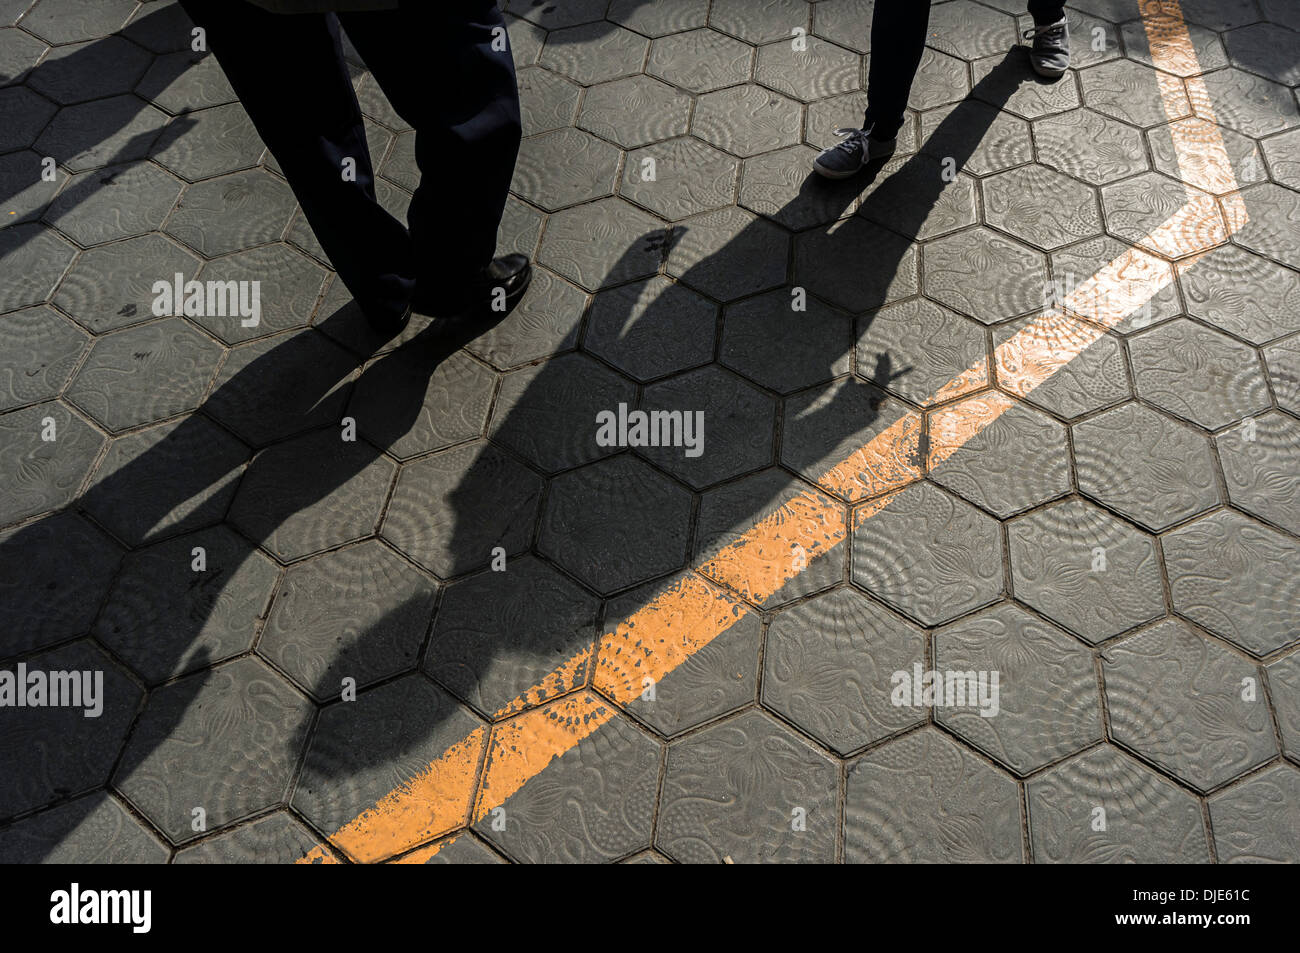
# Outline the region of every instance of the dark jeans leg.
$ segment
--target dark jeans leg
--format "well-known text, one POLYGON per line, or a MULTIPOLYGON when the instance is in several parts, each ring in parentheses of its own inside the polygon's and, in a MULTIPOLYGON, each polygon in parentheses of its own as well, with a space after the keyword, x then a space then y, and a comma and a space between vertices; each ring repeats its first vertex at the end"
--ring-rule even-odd
POLYGON ((1058 22, 1064 18, 1064 0, 1028 0, 1028 11, 1036 25, 1042 26, 1058 22))
POLYGON ((521 126, 515 71, 501 13, 492 0, 420 0, 393 11, 339 14, 343 27, 397 112, 415 129, 415 154, 421 177, 407 216, 422 290, 463 285, 466 277, 491 261, 519 147, 521 126))
POLYGON ((348 290, 367 313, 383 318, 399 314, 406 308, 415 284, 411 241, 406 228, 376 201, 373 174, 361 114, 342 54, 337 20, 329 14, 280 15, 268 13, 242 0, 180 0, 192 20, 207 31, 208 44, 266 144, 275 155, 312 228, 348 290), (355 181, 344 178, 344 159, 355 159, 355 181))
POLYGON ((878 139, 894 138, 903 123, 910 90, 924 49, 930 9, 930 0, 877 0, 872 16, 870 64, 868 82, 868 103, 864 119, 864 127, 873 126, 872 137, 878 139))

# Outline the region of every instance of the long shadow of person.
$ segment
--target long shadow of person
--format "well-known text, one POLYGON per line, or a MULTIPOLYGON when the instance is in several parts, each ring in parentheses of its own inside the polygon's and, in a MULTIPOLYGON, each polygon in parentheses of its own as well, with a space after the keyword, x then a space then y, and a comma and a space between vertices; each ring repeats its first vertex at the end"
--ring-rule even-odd
MULTIPOLYGON (((132 546, 208 531, 223 520, 237 529, 199 584, 190 573, 190 537, 185 537, 184 572, 144 577, 142 603, 173 602, 184 611, 163 613, 167 626, 139 612, 133 633, 110 633, 99 642, 126 646, 150 693, 124 678, 105 729, 90 730, 51 710, 28 709, 0 747, 0 819, 19 817, 99 788, 110 775, 131 798, 136 775, 142 787, 214 788, 230 803, 208 814, 212 828, 254 814, 243 788, 266 789, 254 761, 289 773, 315 718, 309 703, 260 687, 253 695, 274 695, 268 728, 245 690, 204 701, 215 672, 208 663, 242 653, 207 629, 222 601, 248 599, 247 577, 260 545, 288 561, 329 546, 327 528, 350 519, 346 499, 386 496, 396 468, 384 452, 423 425, 430 380, 485 324, 433 324, 384 354, 350 307, 312 330, 279 335, 229 361, 199 413, 156 429, 118 459, 111 452, 85 496, 73 504, 132 546), (222 728, 247 723, 258 741, 242 751, 222 751, 202 766, 171 737, 194 712, 214 734, 181 745, 218 747, 222 728), (53 752, 74 728, 99 754, 31 762, 31 750, 53 752), (339 420, 354 416, 361 437, 341 441, 339 420), (249 452, 225 428, 263 450, 245 467, 249 452), (192 587, 187 597, 149 589, 152 585, 192 587), (287 769, 270 749, 289 751, 287 769), (349 343, 351 354, 326 338, 349 343)), ((487 718, 557 665, 593 643, 602 617, 607 628, 646 603, 657 580, 687 565, 691 493, 630 453, 618 452, 586 467, 597 456, 593 404, 556 395, 593 393, 600 409, 614 409, 621 394, 635 407, 638 396, 588 359, 571 354, 505 379, 484 441, 469 441, 404 466, 382 520, 382 537, 428 571, 452 582, 434 614, 424 592, 395 593, 350 642, 398 627, 429 628, 421 669, 487 718)), ((394 762, 413 768, 471 720, 454 704, 409 707, 410 718, 337 700, 343 665, 326 657, 304 687, 325 705, 302 769, 298 790, 313 792, 302 816, 326 835, 388 792, 394 762)), ((749 385, 715 385, 725 372, 704 368, 699 389, 640 394, 642 408, 661 397, 674 409, 705 409, 712 449, 688 459, 677 446, 650 460, 696 487, 716 484, 713 459, 760 449, 754 469, 766 468, 726 509, 715 536, 756 518, 790 487, 750 409, 766 406, 763 427, 771 423, 774 398, 749 385)), ((887 231, 826 228, 820 234, 852 270, 836 277, 856 291, 854 312, 866 316, 882 305, 945 184, 919 152, 878 183, 867 201, 889 210, 887 231)), ((0 568, 15 582, 0 593, 0 617, 7 623, 0 663, 39 659, 50 645, 78 646, 85 630, 42 634, 37 618, 53 602, 77 598, 75 581, 55 574, 54 591, 40 566, 67 566, 68 537, 48 527, 66 514, 24 526, 0 540, 0 568)), ((784 442, 779 462, 794 472, 814 472, 834 449, 872 425, 886 397, 874 385, 844 377, 844 353, 827 353, 821 380, 841 379, 827 388, 784 398, 787 422, 797 401, 806 442, 784 442)), ((931 138, 962 168, 997 111, 975 102, 1003 103, 1026 74, 1009 56, 942 122, 931 138)), ((189 803, 162 793, 145 813, 175 841, 191 839, 189 803)), ((797 262, 776 319, 812 335, 828 324, 789 310, 790 292, 817 261, 797 262)), ((848 208, 863 186, 827 189, 810 179, 788 207, 814 201, 848 208)), ((743 231, 683 277, 737 264, 730 249, 745 248, 752 236, 743 231)), ((25 860, 49 856, 76 824, 27 842, 25 860)), ((660 233, 637 240, 624 257, 643 258, 646 247, 671 250, 660 233)), ((780 355, 757 344, 756 363, 779 371, 780 355)), ((898 373, 882 353, 871 377, 878 384, 898 373)), ((349 538, 365 537, 380 517, 376 508, 349 538)), ((92 810, 90 797, 69 805, 74 820, 92 810)), ((694 328, 713 354, 715 327, 694 328)), ((638 318, 631 311, 610 325, 630 328, 638 318)), ((401 677, 368 693, 394 692, 401 677)), ((840 335, 841 350, 852 349, 852 334, 840 335)), ((695 551, 711 545, 701 528, 695 551)))

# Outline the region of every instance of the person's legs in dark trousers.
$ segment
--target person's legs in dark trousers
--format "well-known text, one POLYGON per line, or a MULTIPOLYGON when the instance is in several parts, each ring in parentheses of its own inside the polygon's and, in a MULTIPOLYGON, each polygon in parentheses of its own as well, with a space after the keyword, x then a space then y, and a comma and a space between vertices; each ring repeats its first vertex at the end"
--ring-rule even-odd
POLYGON ((925 46, 931 0, 877 0, 872 15, 870 67, 868 81, 868 100, 862 128, 871 130, 871 139, 888 140, 895 138, 904 121, 907 101, 925 46))
POLYGON ((263 139, 277 159, 312 228, 345 285, 367 315, 380 322, 395 320, 406 311, 415 283, 415 260, 408 230, 376 201, 372 169, 361 114, 342 54, 337 20, 330 14, 271 14, 241 0, 180 0, 192 20, 206 31, 208 44, 263 139), (345 175, 344 159, 355 159, 355 179, 345 175))
POLYGON ((422 177, 407 214, 418 273, 417 305, 436 312, 455 311, 464 296, 474 291, 469 280, 491 262, 521 139, 520 109, 514 66, 501 12, 492 0, 419 0, 394 11, 338 14, 344 29, 396 111, 415 131, 415 156, 422 177))
POLYGON ((1064 0, 1028 0, 1028 11, 1037 27, 1056 23, 1064 18, 1064 0))

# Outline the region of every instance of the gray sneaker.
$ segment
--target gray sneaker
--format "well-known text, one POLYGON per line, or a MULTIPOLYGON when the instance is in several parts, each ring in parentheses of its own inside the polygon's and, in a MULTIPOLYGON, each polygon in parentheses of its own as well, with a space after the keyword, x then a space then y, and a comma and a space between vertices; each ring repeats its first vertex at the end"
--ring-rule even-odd
POLYGON ((1034 70, 1043 77, 1054 78, 1061 76, 1070 66, 1069 35, 1067 22, 1064 18, 1054 23, 1035 27, 1022 33, 1025 40, 1033 39, 1030 59, 1034 70))
POLYGON ((814 170, 826 178, 844 179, 854 175, 870 162, 892 155, 896 148, 896 138, 888 140, 877 140, 869 137, 870 129, 848 128, 835 129, 836 135, 843 137, 841 142, 822 151, 813 162, 814 170))

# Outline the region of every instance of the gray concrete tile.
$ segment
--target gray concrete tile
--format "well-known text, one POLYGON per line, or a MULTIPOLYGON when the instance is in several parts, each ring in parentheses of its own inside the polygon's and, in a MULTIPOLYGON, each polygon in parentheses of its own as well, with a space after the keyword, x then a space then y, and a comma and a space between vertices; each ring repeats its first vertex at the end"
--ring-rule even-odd
POLYGON ((708 22, 710 26, 750 43, 758 44, 791 37, 796 29, 807 31, 809 24, 809 4, 801 0, 721 0, 714 0, 710 7, 708 22))
POLYGON ((1269 411, 1215 437, 1216 447, 1224 473, 1230 501, 1236 506, 1300 536, 1300 427, 1295 419, 1277 411, 1269 411))
POLYGON ((317 845, 317 836, 286 811, 279 811, 252 822, 214 836, 194 846, 178 851, 173 860, 174 864, 291 864, 303 857, 317 845))
POLYGON ((426 864, 505 864, 510 863, 482 843, 483 842, 467 832, 462 832, 442 842, 440 849, 433 855, 422 862, 426 864))
MULTIPOLYGON (((1294 87, 1300 84, 1300 65, 1295 62, 1294 50, 1300 43, 1300 33, 1274 23, 1261 22, 1231 30, 1223 35, 1223 41, 1233 65, 1271 80, 1294 87)), ((1211 66, 1203 60, 1204 69, 1211 66)))
POLYGON ((76 0, 40 0, 19 20, 21 27, 54 45, 96 39, 119 31, 136 8, 135 0, 100 0, 92 5, 76 0))
POLYGON ((682 285, 657 276, 652 278, 599 292, 593 299, 583 343, 584 349, 606 360, 635 380, 646 381, 707 363, 713 356, 717 324, 717 306, 682 285))
POLYGON ((824 382, 849 372, 853 320, 846 314, 826 306, 815 299, 807 301, 804 311, 792 310, 792 295, 783 288, 725 307, 720 362, 765 387, 785 394, 824 382))
POLYGON ((1224 245, 1191 263, 1178 266, 1179 282, 1186 298, 1188 313, 1233 335, 1258 345, 1300 329, 1300 275, 1238 247, 1224 245))
POLYGON ((1240 230, 1232 234, 1232 241, 1251 250, 1279 261, 1293 268, 1300 268, 1300 214, 1300 193, 1270 183, 1243 190, 1241 194, 1249 219, 1240 230))
POLYGON ((76 254, 76 249, 53 230, 37 223, 27 223, 0 230, 0 259, 8 265, 8 275, 4 283, 0 285, 0 313, 46 302, 76 254))
POLYGON ((1148 170, 1148 160, 1141 133, 1130 126, 1088 109, 1077 109, 1039 120, 1033 124, 1035 142, 1040 163, 1094 186, 1104 185, 1148 170))
POLYGON ((430 455, 403 467, 382 528, 383 538, 442 579, 489 565, 499 546, 509 557, 530 549, 543 479, 490 444, 479 442, 430 455))
POLYGON ((1027 786, 1029 833, 1035 863, 1210 863, 1211 857, 1199 800, 1119 750, 1106 744, 1079 756, 1030 781, 1027 786))
POLYGON ((250 651, 280 573, 270 558, 222 524, 193 534, 177 537, 128 554, 91 632, 147 683, 152 686, 250 651), (196 570, 196 549, 202 549, 203 569, 196 570))
POLYGON ((78 244, 85 246, 142 235, 159 229, 180 195, 182 183, 150 163, 139 161, 75 175, 51 204, 44 219, 78 244))
POLYGON ((1300 851, 1300 771, 1292 765, 1280 764, 1209 799, 1209 808, 1217 855, 1221 863, 1294 863, 1300 851))
POLYGON ((0 862, 8 864, 160 864, 168 862, 169 849, 115 799, 102 792, 96 792, 28 818, 0 832, 0 862))
POLYGON ((739 204, 792 230, 800 230, 831 223, 852 213, 856 207, 860 186, 852 182, 833 182, 816 175, 812 168, 812 161, 817 157, 817 150, 803 145, 797 145, 745 160, 739 189, 739 204))
POLYGON ((636 388, 630 381, 584 354, 566 354, 542 364, 521 368, 503 376, 488 432, 495 443, 509 447, 539 469, 550 473, 565 470, 617 452, 615 448, 597 443, 598 415, 605 411, 617 413, 620 404, 636 406, 636 388))
POLYGON ((928 720, 923 708, 894 705, 891 695, 895 672, 905 671, 910 679, 913 664, 923 664, 927 642, 921 630, 871 601, 859 591, 846 587, 821 594, 776 614, 769 626, 765 646, 761 703, 842 756, 928 720))
POLYGON ((594 648, 599 602, 548 564, 529 554, 505 563, 503 570, 481 573, 448 586, 440 603, 422 668, 425 673, 489 720, 511 710, 516 697, 525 694, 538 705, 565 691, 584 685, 590 672, 588 664, 565 665, 563 681, 550 676, 555 667, 594 648), (536 685, 546 685, 553 690, 534 690, 536 685))
MULTIPOLYGON (((1207 208, 1213 200, 1209 195, 1190 188, 1184 183, 1155 172, 1150 172, 1101 188, 1101 198, 1108 232, 1126 242, 1148 250, 1162 257, 1181 257, 1187 253, 1186 240, 1182 230, 1160 231, 1161 227, 1193 201, 1207 208)), ((1217 222, 1212 222, 1204 228, 1212 241, 1217 222)))
POLYGON ((857 373, 877 386, 917 405, 928 403, 936 393, 970 368, 982 363, 987 379, 987 365, 985 332, 979 325, 924 298, 918 297, 887 306, 859 320, 856 353, 857 373))
POLYGON ((188 186, 166 226, 167 233, 209 258, 281 240, 296 204, 292 192, 287 184, 261 169, 248 169, 188 186))
POLYGON ((806 285, 810 292, 824 298, 836 307, 855 312, 869 310, 919 292, 916 251, 909 240, 882 226, 856 217, 835 224, 825 231, 813 230, 795 237, 795 286, 806 285), (860 263, 867 258, 879 261, 879 269, 863 270, 860 263))
POLYGON ((315 700, 323 703, 338 699, 346 686, 361 691, 375 682, 414 669, 433 614, 437 585, 377 541, 371 540, 292 565, 286 573, 258 643, 257 653, 278 667, 315 700))
POLYGON ((669 747, 666 775, 661 790, 655 846, 673 859, 686 863, 760 863, 833 862, 838 822, 837 766, 827 757, 764 712, 751 711, 697 733, 669 747))
POLYGON ((1003 172, 981 181, 981 188, 984 200, 984 219, 986 223, 1009 233, 1043 250, 1051 251, 1077 241, 1100 236, 1103 229, 1095 190, 1060 173, 1037 164, 1003 172))
POLYGON ((68 172, 54 168, 52 180, 45 180, 42 164, 45 158, 31 149, 0 156, 0 180, 12 185, 11 194, 7 195, 4 203, 7 207, 6 219, 0 227, 11 228, 18 224, 38 221, 59 190, 69 181, 68 172))
POLYGON ((0 89, 0 106, 6 117, 5 127, 0 132, 0 153, 25 148, 35 143, 37 137, 59 110, 55 104, 24 86, 13 86, 0 89))
POLYGON ((465 346, 468 350, 494 366, 505 369, 561 353, 576 346, 582 316, 587 306, 588 296, 578 288, 535 264, 533 278, 524 296, 506 317, 465 346))
POLYGON ((927 242, 922 251, 925 294, 936 301, 987 325, 1035 310, 1042 305, 1042 293, 1046 278, 1046 260, 1042 254, 985 227, 979 227, 927 242), (991 268, 992 262, 999 262, 996 271, 991 268))
POLYGON ((203 108, 236 102, 237 98, 215 57, 209 54, 186 50, 157 57, 135 87, 137 95, 174 115, 203 108))
POLYGON ((893 741, 850 763, 847 775, 845 815, 845 862, 853 863, 1017 863, 1023 860, 1020 826, 1021 820, 1018 787, 1012 779, 939 732, 929 727, 893 741))
POLYGON ((155 53, 166 53, 189 49, 193 41, 192 33, 193 23, 178 2, 140 4, 136 13, 119 32, 139 45, 155 53))
POLYGON ((617 148, 581 130, 563 129, 533 138, 522 146, 510 189, 523 198, 549 212, 614 194, 620 153, 617 148))
POLYGON ((1298 638, 1294 623, 1300 602, 1291 571, 1300 549, 1293 540, 1238 513, 1222 510, 1167 535, 1162 542, 1174 608, 1181 615, 1259 657, 1293 643, 1298 638))
MULTIPOLYGON (((1066 296, 1079 286, 1083 285, 1100 270, 1126 252, 1129 247, 1109 236, 1085 241, 1053 252, 1050 256, 1055 287, 1059 286, 1061 298, 1066 296)), ((1137 310, 1112 328, 1122 334, 1152 326, 1182 313, 1183 309, 1172 275, 1142 309, 1137 310)), ((1086 298, 1082 305, 1089 314, 1093 308, 1104 308, 1105 302, 1086 298)), ((1173 267, 1152 259, 1143 259, 1144 266, 1154 269, 1173 267)))
POLYGON ((1265 181, 1267 173, 1256 141, 1229 129, 1209 125, 1202 118, 1194 117, 1151 129, 1146 132, 1155 168, 1168 176, 1184 180, 1189 184, 1208 192, 1222 194, 1265 181), (1225 170, 1217 157, 1211 158, 1209 152, 1195 152, 1190 156, 1179 156, 1173 137, 1177 134, 1182 142, 1194 141, 1212 131, 1218 134, 1231 167, 1225 170), (1230 171, 1231 179, 1225 176, 1230 171))
POLYGON ((1217 642, 1204 638, 1179 620, 1168 620, 1110 646, 1101 654, 1111 738, 1199 790, 1208 791, 1274 758, 1278 753, 1267 703, 1259 685, 1259 668, 1217 642), (1256 685, 1254 697, 1247 697, 1246 683, 1256 685))
POLYGON ((641 72, 649 45, 648 39, 638 34, 605 21, 553 30, 548 36, 539 61, 541 65, 586 86, 641 72))
POLYGON ((73 172, 80 172, 144 158, 149 155, 160 134, 173 131, 177 134, 193 125, 188 119, 168 123, 168 116, 129 93, 62 108, 37 139, 35 147, 44 155, 56 157, 62 166, 73 172))
POLYGON ((931 156, 917 155, 905 160, 895 160, 882 168, 882 176, 862 198, 857 213, 910 239, 922 241, 973 225, 977 220, 975 181, 961 173, 949 180, 941 163, 931 156))
POLYGON ((1300 109, 1287 87, 1234 68, 1208 73, 1202 80, 1213 108, 1213 118, 1223 125, 1247 136, 1259 138, 1300 125, 1300 109))
MULTIPOLYGON (((1026 402, 1065 419, 1077 418, 1131 398, 1133 393, 1123 349, 1117 336, 1105 334, 1089 342, 1093 332, 1083 328, 1077 320, 1054 310, 1031 318, 1015 319, 992 329, 994 347, 999 348, 1028 326, 1033 324, 1032 341, 1045 341, 1050 348, 1059 348, 1058 353, 1074 353, 1081 343, 1087 344, 1078 355, 1058 369, 1035 388, 1020 396, 1026 402)), ((1020 368, 1013 365, 1017 355, 1007 353, 994 361, 995 373, 1002 385, 1013 392, 1022 390, 1017 378, 1020 368)))
MULTIPOLYGON (((131 91, 146 73, 154 59, 150 53, 120 36, 109 36, 103 38, 60 46, 51 50, 26 78, 26 85, 63 106, 131 91)), ((12 75, 20 70, 4 70, 12 75)))
MULTIPOLYGON (((1074 79, 1069 73, 1055 80, 1040 77, 1029 68, 1025 69, 1023 79, 1008 91, 1001 88, 999 83, 983 84, 988 76, 996 71, 1001 75, 1010 54, 1001 53, 974 61, 970 66, 975 84, 974 95, 1005 111, 1029 120, 1078 109, 1081 103, 1074 79)), ((1014 55, 1014 61, 1028 65, 1027 49, 1023 47, 1014 55)), ((1071 61, 1075 69, 1080 64, 1071 61)), ((1077 39, 1075 45, 1081 45, 1077 39)))
POLYGON ((1284 753, 1294 758, 1300 754, 1300 654, 1294 653, 1274 662, 1266 667, 1270 696, 1280 731, 1284 753))
POLYGON ((100 336, 66 390, 66 399, 113 433, 192 411, 199 405, 214 376, 224 349, 179 316, 100 336))
POLYGON ((721 208, 733 202, 740 165, 737 160, 692 137, 687 136, 648 146, 628 153, 618 194, 669 221, 678 221, 691 215, 721 208))
POLYGON ((342 440, 338 431, 330 427, 262 450, 249 465, 228 515, 232 524, 284 562, 296 559, 372 535, 378 528, 382 503, 398 467, 366 444, 342 440))
POLYGON ((656 274, 669 244, 667 231, 659 221, 620 199, 607 199, 558 213, 550 218, 538 254, 539 262, 589 291, 656 274))
POLYGON ((0 500, 0 525, 11 523, 64 506, 74 498, 105 442, 102 434, 58 401, 49 401, 0 415, 0 471, 10 475, 4 496, 0 500))
POLYGON ((1072 426, 1078 489, 1150 530, 1157 532, 1215 506, 1220 500, 1207 439, 1188 425, 1177 423, 1137 403, 1127 403, 1072 426))
POLYGON ((1169 108, 1161 94, 1157 72, 1149 66, 1125 59, 1112 61, 1082 70, 1078 74, 1082 87, 1084 105, 1113 118, 1141 127, 1151 127, 1192 114, 1192 109, 1185 96, 1171 96, 1174 112, 1171 116, 1169 108))
POLYGON ((1165 614, 1160 566, 1152 539, 1083 500, 1070 500, 1021 516, 1007 525, 1014 596, 1093 645, 1165 614))
POLYGON ((1265 349, 1263 353, 1268 367, 1273 390, 1279 406, 1294 413, 1300 413, 1300 342, 1300 338, 1293 337, 1265 349))
POLYGON ((969 0, 955 0, 931 10, 927 42, 938 50, 966 60, 1003 53, 1016 44, 1018 37, 1014 18, 969 0))
POLYGON ((96 335, 151 319, 153 303, 157 298, 152 285, 159 280, 166 280, 179 272, 188 280, 197 275, 200 263, 197 257, 155 232, 123 241, 97 246, 82 253, 59 285, 52 302, 96 335))
POLYGON ((870 29, 874 0, 824 0, 813 4, 813 34, 860 53, 870 53, 870 29))
POLYGON ((266 148, 247 113, 239 102, 194 111, 172 121, 155 142, 150 153, 156 162, 190 182, 230 172, 249 169, 257 165, 266 148))
POLYGON ((718 91, 699 97, 691 124, 691 130, 694 135, 734 155, 746 157, 798 143, 803 111, 798 103, 763 87, 751 84, 718 91))
POLYGON ((688 95, 647 75, 639 74, 592 87, 586 91, 577 122, 578 126, 626 148, 635 148, 685 134, 687 130, 691 101, 688 95))
POLYGON ((1300 189, 1300 130, 1293 130, 1265 139, 1261 144, 1262 150, 1273 179, 1279 183, 1293 189, 1300 189))
POLYGON ((646 67, 646 72, 690 92, 702 93, 748 81, 751 77, 755 55, 754 48, 731 37, 710 29, 698 29, 662 37, 653 41, 646 67))
POLYGON ((551 481, 538 544, 539 551, 597 591, 608 594, 684 567, 688 552, 691 493, 631 455, 625 453, 569 472, 551 481), (625 543, 633 537, 644 541, 631 549, 625 543))
POLYGON ((540 67, 525 67, 516 74, 524 136, 533 136, 541 133, 563 128, 572 124, 577 109, 580 87, 554 72, 540 67))
POLYGON ((716 299, 726 302, 784 284, 786 279, 789 250, 789 238, 784 230, 737 207, 729 207, 689 219, 674 228, 674 243, 668 257, 666 272, 684 283, 716 299))
POLYGON ((924 481, 904 489, 884 510, 859 523, 853 531, 852 576, 854 583, 901 612, 927 626, 938 625, 1000 598, 1003 592, 1003 549, 997 523, 970 505, 924 481))
POLYGON ((12 312, 0 317, 0 334, 5 342, 4 352, 0 356, 0 412, 59 396, 86 348, 88 338, 76 326, 51 308, 39 307, 12 312))
POLYGON ((19 29, 6 27, 0 31, 0 83, 9 84, 16 84, 31 76, 32 69, 49 48, 45 43, 19 29))
MULTIPOLYGON (((1185 19, 1185 29, 1196 59, 1187 62, 1183 56, 1163 56, 1159 68, 1176 75, 1188 76, 1218 69, 1230 64, 1219 36, 1214 30, 1185 19)), ((1142 20, 1134 20, 1121 25, 1121 32, 1126 56, 1131 60, 1154 67, 1147 30, 1142 20)))
POLYGON ((759 47, 754 76, 757 82, 802 102, 810 102, 861 88, 861 56, 813 36, 802 38, 804 48, 796 50, 790 39, 784 39, 759 47))

